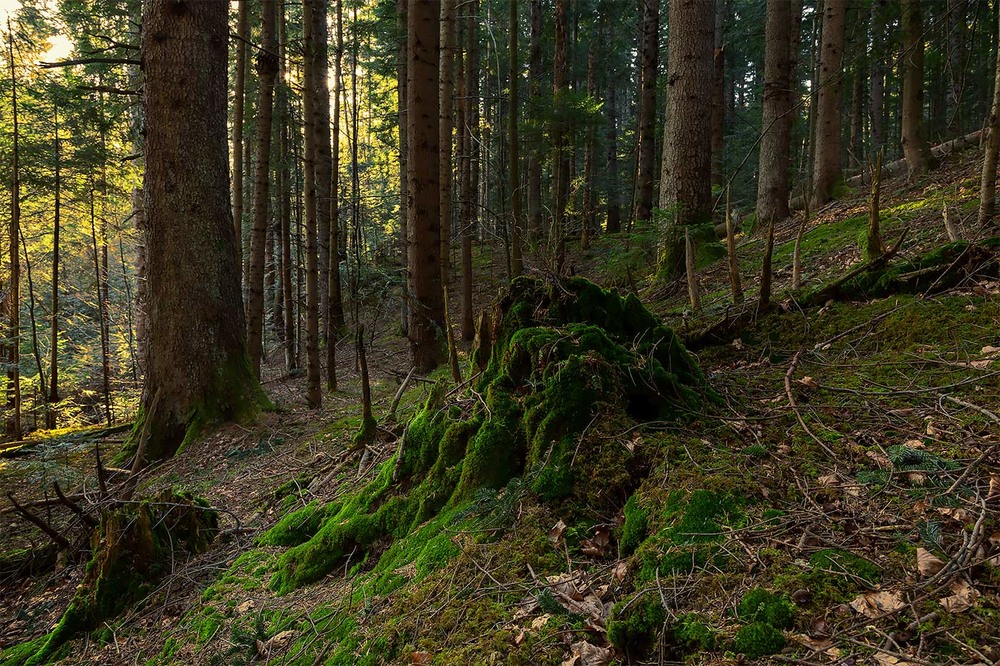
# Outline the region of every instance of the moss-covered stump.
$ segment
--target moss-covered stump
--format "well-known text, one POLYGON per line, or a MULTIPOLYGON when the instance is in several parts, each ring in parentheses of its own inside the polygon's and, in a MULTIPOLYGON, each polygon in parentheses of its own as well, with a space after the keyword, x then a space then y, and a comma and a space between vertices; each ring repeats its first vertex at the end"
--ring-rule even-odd
MULTIPOLYGON (((624 431, 637 421, 677 419, 714 397, 697 365, 672 330, 665 327, 632 295, 624 297, 579 278, 556 282, 519 277, 499 301, 487 324, 480 324, 479 378, 461 405, 445 406, 442 386, 432 392, 424 408, 407 427, 401 461, 389 460, 378 478, 346 501, 325 509, 322 525, 298 520, 314 533, 284 554, 271 586, 281 594, 321 578, 351 552, 358 558, 378 540, 403 536, 444 510, 455 510, 473 500, 482 489, 497 490, 523 475, 531 490, 548 502, 570 497, 577 487, 587 487, 580 499, 592 503, 601 499, 595 487, 614 493, 634 482, 627 467, 628 451, 614 435, 624 431)), ((265 540, 288 543, 288 526, 265 540)))
POLYGON ((58 624, 50 633, 29 642, 12 647, 0 654, 0 666, 31 666, 48 663, 58 656, 65 643, 79 633, 95 629, 103 622, 114 617, 149 593, 158 580, 169 571, 171 561, 179 553, 192 554, 202 552, 211 544, 217 532, 217 516, 204 501, 187 494, 166 490, 152 500, 127 503, 105 512, 92 538, 92 554, 83 580, 58 624))

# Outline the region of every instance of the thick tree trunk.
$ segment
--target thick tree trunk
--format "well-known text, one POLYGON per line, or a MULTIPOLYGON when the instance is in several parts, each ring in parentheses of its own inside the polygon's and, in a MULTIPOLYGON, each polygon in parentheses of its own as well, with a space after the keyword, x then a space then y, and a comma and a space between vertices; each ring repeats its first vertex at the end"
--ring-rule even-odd
POLYGON ((669 159, 663 166, 662 182, 666 187, 666 203, 673 216, 673 228, 664 239, 664 255, 661 259, 661 270, 669 275, 679 275, 684 269, 684 226, 711 223, 711 151, 705 149, 710 143, 712 95, 712 87, 705 83, 712 80, 713 61, 714 8, 712 3, 699 0, 671 0, 669 20, 669 68, 667 106, 668 127, 665 138, 670 147, 663 152, 669 159))
POLYGON ((438 184, 440 189, 440 225, 442 282, 446 287, 451 277, 452 164, 454 81, 455 0, 440 0, 440 27, 441 33, 439 95, 439 144, 440 154, 438 184))
POLYGON ((791 21, 791 8, 788 0, 768 0, 765 30, 765 64, 764 97, 762 128, 763 134, 760 144, 758 190, 756 210, 759 225, 784 220, 789 214, 789 169, 792 98, 792 76, 790 56, 791 32, 793 28, 791 21))
POLYGON ((640 221, 647 221, 651 219, 653 203, 656 124, 656 86, 659 46, 659 8, 660 0, 640 0, 642 21, 641 70, 639 105, 638 166, 635 220, 640 221))
POLYGON ((509 43, 508 47, 510 64, 509 104, 508 113, 509 165, 509 174, 511 205, 511 213, 510 226, 512 278, 523 274, 521 207, 520 172, 520 152, 518 132, 518 88, 520 73, 518 65, 518 20, 517 3, 522 0, 509 0, 509 43))
POLYGON ((832 197, 835 186, 842 179, 841 147, 840 143, 841 123, 840 103, 842 80, 841 66, 843 54, 847 0, 825 0, 819 64, 813 180, 814 201, 817 208, 827 203, 832 197))
POLYGON ((244 178, 244 121, 246 102, 247 44, 250 35, 249 20, 249 0, 238 0, 237 37, 235 41, 236 47, 236 78, 233 108, 232 145, 233 166, 232 185, 232 200, 234 223, 237 241, 236 250, 238 256, 242 262, 241 242, 242 234, 244 178))
POLYGON ((408 171, 409 268, 412 298, 410 312, 409 336, 414 365, 423 373, 434 368, 441 362, 444 324, 441 259, 439 167, 441 158, 439 151, 439 89, 440 3, 432 0, 409 0, 408 17, 407 85, 408 171))
MULTIPOLYGON (((983 165, 981 175, 981 188, 980 205, 978 213, 978 222, 980 226, 984 227, 994 220, 996 208, 996 188, 998 153, 1000 149, 1000 52, 997 53, 995 65, 995 79, 992 106, 989 118, 988 139, 986 145, 983 165)), ((1000 13, 998 13, 998 29, 1000 29, 1000 13)))
POLYGON ((884 130, 882 121, 885 84, 885 20, 878 3, 873 3, 871 9, 871 50, 869 116, 872 151, 877 153, 879 149, 884 148, 884 130))
POLYGON ((312 48, 307 47, 307 56, 313 61, 314 73, 313 88, 315 92, 314 112, 315 116, 316 166, 316 210, 318 261, 318 310, 319 330, 322 340, 326 340, 330 292, 330 260, 332 228, 332 210, 336 200, 336 194, 332 189, 331 119, 328 58, 329 54, 329 39, 327 23, 328 0, 313 0, 315 6, 312 13, 312 48))
POLYGON ((567 134, 565 122, 558 111, 566 102, 564 98, 567 88, 568 23, 567 0, 556 0, 555 9, 555 43, 553 91, 556 109, 556 118, 553 122, 552 133, 554 147, 553 158, 553 185, 554 217, 550 237, 553 267, 557 273, 561 272, 565 256, 565 221, 569 190, 571 148, 567 144, 567 134))
MULTIPOLYGON (((527 184, 528 216, 527 233, 529 241, 534 247, 546 236, 543 226, 541 187, 542 176, 541 147, 541 133, 533 129, 531 145, 527 167, 527 184)), ((531 18, 529 57, 529 107, 535 115, 538 112, 542 73, 542 54, 541 50, 542 28, 542 0, 530 0, 531 18)))
POLYGON ((903 70, 902 115, 902 147, 911 175, 923 173, 930 167, 931 155, 926 136, 923 120, 924 39, 920 0, 901 0, 901 21, 903 34, 902 53, 903 70))
POLYGON ((306 375, 307 381, 306 402, 311 409, 319 408, 323 402, 320 386, 319 341, 319 288, 318 221, 319 200, 329 188, 329 182, 324 183, 320 178, 321 171, 319 167, 320 137, 324 134, 320 126, 324 116, 320 108, 324 103, 328 106, 328 95, 325 78, 321 81, 319 59, 325 60, 325 50, 321 44, 322 39, 317 33, 318 24, 322 21, 324 33, 326 21, 324 2, 320 0, 304 0, 303 8, 304 46, 305 55, 303 71, 304 160, 303 169, 304 189, 303 196, 306 239, 305 246, 306 280, 306 375))
POLYGON ((465 81, 468 106, 467 113, 468 132, 467 145, 468 175, 463 198, 466 203, 466 214, 463 220, 461 236, 462 291, 461 330, 463 339, 472 341, 474 334, 472 246, 474 233, 478 230, 479 210, 479 157, 480 152, 479 111, 480 98, 478 55, 478 0, 472 0, 467 8, 465 81))
POLYGON ((142 45, 145 78, 146 166, 144 192, 149 241, 150 335, 146 381, 141 412, 133 433, 141 433, 148 420, 145 460, 168 458, 210 422, 251 416, 266 399, 253 375, 245 342, 245 319, 240 303, 240 270, 230 206, 226 120, 226 79, 228 32, 226 4, 191 0, 147 0, 144 7, 142 45))
POLYGON ((715 16, 713 70, 713 93, 711 142, 712 158, 712 185, 720 187, 724 186, 725 105, 725 50, 724 31, 728 10, 728 0, 715 0, 715 16))
POLYGON ((408 329, 408 307, 409 298, 408 291, 407 264, 408 249, 407 242, 408 209, 407 202, 408 197, 407 178, 407 119, 406 110, 407 88, 407 0, 396 0, 397 58, 397 117, 399 144, 399 218, 400 264, 403 274, 403 284, 400 301, 400 331, 406 336, 408 329))
POLYGON ((273 111, 273 94, 278 67, 275 0, 262 0, 262 48, 257 54, 258 89, 256 165, 253 211, 253 225, 251 233, 248 279, 247 334, 251 365, 255 376, 259 378, 263 351, 264 259, 268 218, 271 140, 271 131, 273 111))
MULTIPOLYGON (((586 131, 584 162, 584 189, 583 216, 581 239, 581 249, 588 249, 591 236, 596 230, 596 194, 595 171, 596 147, 596 128, 587 126, 586 131)), ((598 94, 596 79, 596 53, 597 43, 602 40, 603 29, 595 37, 591 39, 588 47, 587 86, 587 92, 590 99, 597 99, 598 94)))
POLYGON ((8 371, 8 405, 11 410, 8 432, 15 441, 22 439, 20 376, 19 370, 20 356, 20 257, 18 240, 20 233, 20 136, 18 102, 18 84, 15 67, 14 48, 10 20, 8 16, 8 47, 13 133, 11 180, 11 215, 8 235, 10 287, 7 302, 9 321, 8 344, 10 365, 8 371))
MULTIPOLYGON (((336 44, 334 80, 332 149, 331 162, 331 215, 329 244, 330 252, 329 262, 328 289, 329 294, 327 319, 328 329, 327 336, 328 340, 334 340, 339 332, 345 329, 346 323, 343 302, 343 290, 340 269, 341 253, 346 235, 341 233, 340 196, 340 174, 341 92, 343 88, 343 55, 344 51, 343 28, 343 0, 337 0, 336 19, 336 44)), ((328 374, 334 366, 333 352, 328 345, 328 374)), ((335 379, 332 386, 329 390, 335 390, 335 379)), ((406 203, 403 199, 400 207, 405 207, 406 203)), ((332 379, 328 376, 328 387, 332 379)))
POLYGON ((607 131, 606 144, 606 166, 607 170, 605 192, 607 211, 606 230, 608 234, 621 232, 621 215, 619 189, 618 146, 618 126, 619 118, 617 106, 617 79, 613 76, 608 76, 605 106, 605 114, 607 131))

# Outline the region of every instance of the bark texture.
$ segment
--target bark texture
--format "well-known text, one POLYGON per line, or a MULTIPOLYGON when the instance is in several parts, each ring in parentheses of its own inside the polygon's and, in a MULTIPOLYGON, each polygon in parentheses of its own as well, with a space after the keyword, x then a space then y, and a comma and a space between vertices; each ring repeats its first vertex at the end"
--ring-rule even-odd
POLYGON ((902 147, 911 175, 925 172, 930 167, 931 155, 923 122, 924 72, 924 39, 920 0, 901 0, 901 20, 903 32, 902 54, 903 72, 902 115, 902 147))
POLYGON ((143 408, 134 432, 139 433, 148 420, 147 460, 167 458, 205 425, 216 420, 238 418, 252 414, 265 399, 251 369, 245 344, 245 319, 240 304, 240 271, 230 206, 226 117, 227 107, 226 81, 228 30, 226 4, 191 0, 146 0, 141 47, 145 73, 146 139, 145 207, 149 249, 148 264, 150 334, 143 408))
POLYGON ((816 207, 826 204, 832 197, 835 186, 842 177, 842 169, 840 145, 841 122, 840 103, 842 80, 841 66, 843 57, 847 0, 825 0, 818 77, 818 92, 816 108, 816 126, 813 179, 814 202, 816 207))
POLYGON ((758 222, 764 224, 785 219, 789 214, 789 170, 792 93, 791 44, 791 7, 788 0, 768 0, 765 29, 765 70, 762 133, 760 148, 757 204, 756 208, 758 222))
POLYGON ((653 204, 656 118, 656 86, 659 44, 659 8, 660 0, 640 0, 640 7, 642 14, 641 72, 639 105, 638 168, 635 219, 639 221, 648 221, 651 217, 653 204))

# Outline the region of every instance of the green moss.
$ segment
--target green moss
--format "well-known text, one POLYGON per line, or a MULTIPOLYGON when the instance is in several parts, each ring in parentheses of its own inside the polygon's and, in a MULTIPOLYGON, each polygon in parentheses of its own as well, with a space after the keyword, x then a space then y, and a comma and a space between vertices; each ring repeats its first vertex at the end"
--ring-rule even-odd
POLYGON ((625 520, 622 529, 619 543, 622 555, 628 555, 635 551, 647 534, 649 519, 648 512, 640 505, 637 494, 632 494, 626 503, 623 510, 625 520))
POLYGON ((784 636, 779 630, 769 624, 762 622, 755 622, 745 626, 738 630, 733 639, 733 650, 751 659, 755 659, 764 656, 778 653, 785 647, 786 643, 784 636))
POLYGON ((794 621, 795 609, 788 597, 782 594, 776 594, 761 588, 753 588, 743 599, 737 607, 737 617, 744 622, 764 622, 777 628, 784 629, 790 628, 794 621))
POLYGON ((263 545, 282 546, 292 546, 300 544, 306 541, 317 532, 327 514, 331 512, 336 513, 336 505, 329 506, 314 500, 301 508, 285 515, 281 520, 260 537, 259 543, 263 545))
POLYGON ((607 623, 607 636, 609 641, 621 650, 628 649, 633 652, 641 652, 650 644, 652 639, 661 628, 665 620, 665 613, 659 598, 652 594, 647 594, 643 596, 630 598, 617 603, 613 608, 607 623))
POLYGON ((810 575, 814 596, 819 600, 841 600, 865 587, 874 587, 881 579, 881 570, 876 565, 865 559, 846 551, 834 549, 826 549, 813 554, 810 558, 812 569, 810 575))
POLYGON ((705 622, 698 613, 688 613, 677 617, 677 623, 674 628, 674 637, 676 641, 690 652, 700 653, 710 651, 715 649, 718 637, 717 632, 705 622))

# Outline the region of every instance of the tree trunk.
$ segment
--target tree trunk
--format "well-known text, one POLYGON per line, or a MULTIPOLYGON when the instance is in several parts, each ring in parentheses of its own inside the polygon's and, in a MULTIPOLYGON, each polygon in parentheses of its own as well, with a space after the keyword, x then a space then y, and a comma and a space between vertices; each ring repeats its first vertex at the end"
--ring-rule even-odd
POLYGON ((444 320, 442 291, 439 168, 441 157, 439 151, 439 62, 440 28, 439 3, 432 0, 409 0, 408 21, 407 75, 408 172, 409 268, 412 298, 411 303, 409 333, 413 363, 422 373, 431 370, 441 362, 444 320))
POLYGON ((713 99, 711 124, 712 176, 712 185, 720 187, 724 185, 725 106, 725 49, 724 32, 728 9, 728 0, 715 0, 714 54, 713 59, 714 70, 713 79, 713 99))
POLYGON ((705 83, 712 80, 713 61, 714 8, 712 3, 697 0, 671 0, 669 20, 669 84, 667 112, 668 124, 665 139, 670 147, 663 152, 669 159, 663 166, 662 182, 667 188, 666 203, 673 216, 674 228, 664 240, 665 256, 661 257, 661 270, 670 275, 678 275, 684 268, 684 226, 711 223, 711 151, 705 149, 710 144, 712 95, 712 87, 705 83))
POLYGON ((440 190, 440 224, 442 284, 446 286, 450 282, 451 271, 452 167, 452 157, 454 82, 455 0, 440 0, 440 26, 441 34, 439 96, 439 144, 440 154, 438 183, 440 190))
POLYGON ((400 264, 403 274, 403 284, 400 301, 400 331, 406 336, 408 329, 408 279, 406 275, 408 262, 407 227, 408 223, 407 210, 408 189, 407 184, 407 116, 406 109, 407 87, 407 0, 396 0, 397 60, 397 117, 399 144, 399 226, 400 264))
MULTIPOLYGON (((343 46, 343 0, 336 0, 337 5, 335 26, 336 36, 332 121, 333 125, 331 153, 330 188, 330 216, 328 247, 329 251, 327 275, 328 283, 328 297, 326 317, 327 371, 327 390, 332 392, 338 389, 336 357, 336 346, 338 335, 345 327, 340 268, 341 225, 340 206, 340 141, 342 70, 343 46)), ((401 210, 405 210, 405 198, 400 205, 401 210)), ((401 170, 401 181, 405 181, 404 172, 401 170)), ((401 128, 401 139, 405 136, 401 128)))
MULTIPOLYGON (((978 213, 978 223, 983 228, 994 220, 996 206, 996 188, 998 153, 1000 149, 1000 51, 998 51, 995 63, 995 79, 992 106, 989 118, 989 130, 981 176, 981 186, 980 205, 978 213)), ((1000 12, 998 12, 998 30, 1000 30, 1000 12)))
MULTIPOLYGON (((263 350, 264 258, 268 217, 271 140, 271 131, 273 111, 273 94, 278 67, 275 0, 262 0, 262 27, 261 32, 262 48, 257 55, 258 91, 256 165, 253 210, 253 224, 250 242, 250 253, 248 277, 247 335, 252 371, 259 379, 263 350)), ((146 0, 152 2, 159 0, 146 0)))
MULTIPOLYGON (((584 194, 581 248, 585 250, 589 248, 590 239, 592 234, 596 229, 596 194, 595 171, 596 141, 596 129, 589 125, 586 129, 584 160, 584 194)), ((596 66, 596 44, 602 39, 603 31, 599 31, 595 38, 591 38, 588 48, 587 85, 587 92, 590 99, 597 99, 596 66)))
POLYGON ((554 218, 550 236, 551 240, 553 267, 557 273, 561 272, 565 256, 565 217, 568 200, 570 168, 570 149, 567 143, 567 135, 565 123, 560 112, 565 104, 565 96, 567 89, 568 20, 567 9, 567 0, 555 0, 555 52, 553 92, 556 118, 553 122, 552 133, 554 147, 553 160, 553 184, 554 218))
POLYGON ((639 106, 638 164, 635 220, 640 221, 647 221, 651 219, 653 203, 656 126, 656 86, 659 46, 659 8, 660 0, 640 0, 642 21, 641 44, 641 72, 639 106))
MULTIPOLYGON (((531 135, 532 139, 527 168, 528 229, 527 233, 529 241, 533 246, 537 245, 544 237, 541 191, 542 169, 541 162, 542 140, 541 133, 534 128, 531 135)), ((531 18, 529 57, 529 104, 534 116, 539 110, 539 99, 542 75, 542 54, 541 50, 542 28, 542 0, 530 0, 531 18)))
POLYGON ((792 76, 790 56, 791 32, 791 8, 788 0, 768 0, 767 5, 765 33, 765 70, 762 130, 763 134, 760 144, 758 187, 756 211, 759 224, 768 224, 773 221, 781 221, 789 216, 789 170, 792 99, 792 76))
MULTIPOLYGON (((298 356, 296 348, 296 318, 295 301, 293 295, 292 227, 291 164, 293 151, 290 133, 292 118, 289 88, 285 82, 287 67, 287 48, 283 45, 280 50, 279 63, 280 72, 279 105, 279 153, 281 157, 278 166, 278 208, 280 247, 282 319, 283 331, 280 336, 283 344, 285 369, 290 372, 298 367, 298 356)), ((285 25, 285 1, 281 0, 280 12, 281 24, 285 25)))
POLYGON ((226 89, 228 32, 226 4, 188 0, 147 0, 144 9, 141 51, 144 64, 146 136, 145 208, 149 235, 149 312, 151 333, 142 408, 133 433, 141 433, 149 421, 146 460, 159 460, 173 455, 183 443, 196 437, 204 426, 218 420, 251 416, 266 399, 254 377, 245 342, 245 319, 240 303, 240 272, 228 188, 228 156, 226 136, 226 89))
POLYGON ((605 193, 607 210, 606 231, 609 234, 621 232, 621 217, 619 191, 620 186, 618 164, 618 127, 619 117, 617 105, 617 78, 613 75, 608 75, 607 90, 605 105, 605 114, 607 131, 606 144, 606 165, 607 171, 605 193))
MULTIPOLYGON (((57 414, 54 405, 59 402, 58 379, 59 370, 58 353, 59 331, 59 279, 61 216, 61 144, 59 130, 59 106, 54 104, 55 140, 55 167, 53 245, 51 284, 51 313, 50 372, 48 392, 46 398, 46 427, 50 429, 56 428, 57 414)), ((137 260, 137 279, 141 279, 142 262, 137 260)), ((143 248, 142 231, 140 230, 139 248, 143 248)), ((141 216, 137 210, 137 227, 141 216)), ((140 303, 136 307, 138 313, 140 303)))
POLYGON ((465 74, 468 106, 467 113, 468 132, 467 145, 468 177, 465 184, 466 189, 463 198, 467 203, 466 214, 462 224, 461 243, 462 283, 461 331, 464 340, 472 340, 474 336, 472 245, 473 235, 478 228, 479 210, 479 148, 480 144, 479 121, 479 93, 478 38, 478 0, 472 0, 467 9, 465 74))
POLYGON ((872 148, 873 153, 884 147, 884 132, 882 120, 885 83, 885 20, 878 3, 873 3, 871 9, 871 49, 869 117, 872 148))
POLYGON ((316 143, 316 210, 318 261, 318 310, 319 332, 323 341, 327 338, 327 321, 329 317, 330 279, 330 260, 332 228, 332 209, 335 205, 336 194, 332 189, 331 119, 328 58, 329 54, 329 39, 327 23, 328 0, 314 0, 315 5, 312 14, 312 47, 307 49, 307 55, 313 59, 315 100, 314 104, 316 143))
POLYGON ((512 278, 521 275, 523 271, 521 219, 521 199, 519 166, 520 162, 520 151, 518 139, 518 88, 520 73, 518 62, 518 20, 517 3, 522 0, 509 0, 509 45, 510 75, 508 119, 509 155, 509 169, 511 208, 511 216, 510 225, 512 278))
POLYGON ((329 188, 329 183, 324 184, 319 178, 321 171, 318 164, 318 157, 323 114, 320 109, 328 95, 320 91, 320 87, 326 88, 326 82, 320 80, 320 58, 325 59, 325 53, 320 54, 321 39, 316 33, 318 23, 322 21, 324 28, 326 19, 322 0, 304 0, 303 7, 304 49, 305 53, 303 71, 304 162, 303 167, 304 189, 303 196, 306 239, 305 244, 306 284, 306 371, 307 385, 306 400, 309 407, 313 409, 319 408, 323 402, 320 386, 319 343, 319 311, 318 200, 323 197, 323 190, 329 188))
POLYGON ((20 355, 20 268, 18 240, 20 232, 20 138, 18 100, 18 84, 15 67, 13 37, 9 16, 7 24, 9 66, 11 89, 11 103, 13 130, 11 177, 11 215, 9 227, 9 259, 10 287, 7 303, 9 319, 8 345, 10 363, 8 373, 8 403, 11 410, 8 431, 14 441, 22 439, 20 375, 19 369, 20 355))
POLYGON ((825 0, 819 64, 813 180, 814 202, 816 208, 826 204, 832 197, 835 186, 842 178, 840 134, 841 130, 840 91, 842 82, 841 66, 843 54, 847 0, 825 0))
POLYGON ((242 233, 244 177, 244 121, 246 102, 247 44, 250 35, 249 20, 249 0, 238 0, 238 11, 236 41, 236 74, 235 91, 233 103, 232 150, 233 161, 232 192, 234 225, 237 241, 236 252, 242 262, 241 241, 242 233))
POLYGON ((901 20, 903 36, 902 49, 903 76, 902 109, 902 146, 911 176, 925 172, 930 167, 931 155, 924 128, 923 115, 924 40, 920 0, 900 0, 902 13, 901 20))

